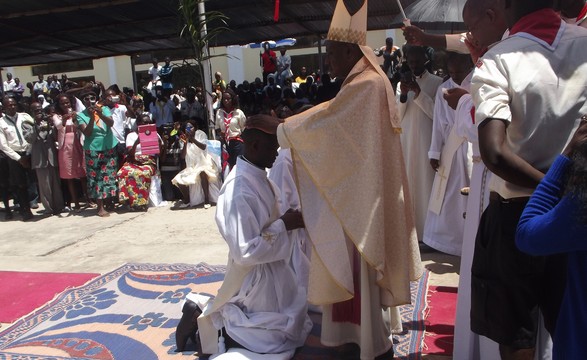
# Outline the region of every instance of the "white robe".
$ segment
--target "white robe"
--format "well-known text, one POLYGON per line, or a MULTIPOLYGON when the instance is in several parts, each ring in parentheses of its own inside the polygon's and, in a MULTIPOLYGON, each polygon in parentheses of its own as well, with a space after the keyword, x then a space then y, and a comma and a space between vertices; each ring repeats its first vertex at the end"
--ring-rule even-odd
MULTIPOLYGON (((210 201, 216 202, 222 184, 219 174, 219 168, 207 150, 199 148, 196 144, 191 143, 187 143, 186 155, 185 159, 186 163, 186 168, 179 172, 172 180, 173 185, 183 185, 189 187, 190 199, 190 205, 195 206, 204 202, 204 195, 201 183, 200 173, 204 172, 208 176, 210 201)), ((202 130, 197 130, 195 134, 195 138, 199 143, 207 144, 208 140, 206 135, 202 130)))
POLYGON ((444 161, 451 161, 450 173, 445 174, 446 188, 440 214, 428 210, 424 231, 423 242, 435 249, 448 254, 460 256, 462 246, 465 221, 463 214, 466 210, 467 198, 459 193, 461 189, 469 186, 472 167, 472 150, 469 142, 465 139, 468 124, 472 127, 471 121, 457 121, 455 112, 443 98, 443 90, 461 87, 450 78, 438 88, 435 101, 432 137, 429 153, 429 158, 444 161), (441 159, 442 149, 446 146, 453 127, 457 136, 464 140, 454 154, 452 159, 441 159))
POLYGON ((239 290, 231 299, 210 315, 215 328, 219 329, 224 327, 230 337, 251 351, 261 353, 274 353, 291 352, 303 345, 312 327, 307 311, 306 290, 298 281, 291 263, 293 242, 289 237, 282 220, 269 221, 279 199, 277 187, 266 177, 265 170, 252 165, 239 157, 236 166, 230 173, 222 188, 217 206, 216 219, 219 230, 229 247, 229 263, 253 267, 244 278, 239 290))
POLYGON ((438 86, 442 83, 442 79, 426 71, 416 80, 422 91, 416 99, 413 92, 409 92, 407 103, 399 103, 400 86, 397 87, 398 110, 402 128, 401 140, 411 197, 414 208, 415 221, 418 240, 422 241, 424 225, 428 209, 428 204, 434 176, 434 172, 429 164, 428 154, 432 133, 432 122, 434 107, 434 99, 438 86))

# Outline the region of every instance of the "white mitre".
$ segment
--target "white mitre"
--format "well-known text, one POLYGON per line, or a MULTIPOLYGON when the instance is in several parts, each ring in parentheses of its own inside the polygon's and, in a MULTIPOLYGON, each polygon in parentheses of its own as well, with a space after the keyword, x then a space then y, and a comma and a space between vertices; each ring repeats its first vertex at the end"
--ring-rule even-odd
POLYGON ((326 40, 329 40, 357 44, 362 46, 366 45, 367 31, 367 0, 365 0, 360 10, 351 16, 343 0, 338 0, 326 40))

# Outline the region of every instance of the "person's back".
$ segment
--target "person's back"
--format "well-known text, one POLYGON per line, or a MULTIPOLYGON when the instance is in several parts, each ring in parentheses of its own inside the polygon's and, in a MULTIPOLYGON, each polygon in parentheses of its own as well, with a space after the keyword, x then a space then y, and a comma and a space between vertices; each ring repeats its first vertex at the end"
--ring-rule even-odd
POLYGON ((516 245, 520 250, 531 255, 567 254, 567 279, 565 292, 553 337, 553 360, 584 359, 583 345, 587 340, 587 313, 584 305, 587 300, 587 241, 587 222, 585 176, 587 160, 587 120, 584 116, 581 124, 563 154, 558 156, 530 199, 519 221, 516 236, 516 245))
MULTIPOLYGON (((476 103, 480 104, 476 110, 476 123, 482 123, 490 112, 495 118, 501 115, 508 120, 507 141, 512 150, 537 169, 545 172, 565 146, 573 129, 577 126, 580 116, 587 111, 587 106, 584 102, 587 95, 587 55, 581 48, 587 45, 587 29, 562 23, 559 32, 551 32, 553 42, 549 44, 544 40, 528 34, 519 32, 518 27, 513 27, 510 32, 510 37, 497 44, 487 52, 477 65, 481 69, 475 72, 472 82, 472 93, 476 103), (496 110, 503 106, 507 99, 512 113, 505 111, 496 114, 496 110), (499 68, 499 74, 491 70, 499 68)), ((516 196, 529 196, 533 189, 518 186, 494 176, 494 189, 506 198, 516 196)), ((548 9, 542 11, 554 14, 553 10, 548 9)))

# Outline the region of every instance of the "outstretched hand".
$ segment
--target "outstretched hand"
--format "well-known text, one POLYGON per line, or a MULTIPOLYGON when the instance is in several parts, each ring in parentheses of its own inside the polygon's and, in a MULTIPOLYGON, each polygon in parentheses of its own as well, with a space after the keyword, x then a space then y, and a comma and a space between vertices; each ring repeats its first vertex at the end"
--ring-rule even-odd
POLYGON ((403 28, 402 27, 404 37, 409 45, 421 46, 425 45, 425 35, 424 31, 416 26, 407 26, 403 28))

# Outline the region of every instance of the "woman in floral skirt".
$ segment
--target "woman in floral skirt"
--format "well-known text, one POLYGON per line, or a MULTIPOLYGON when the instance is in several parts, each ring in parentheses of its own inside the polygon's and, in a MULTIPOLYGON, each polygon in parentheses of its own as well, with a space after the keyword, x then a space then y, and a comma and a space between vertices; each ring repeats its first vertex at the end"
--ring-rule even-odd
POLYGON ((112 130, 113 122, 110 111, 107 106, 101 106, 97 105, 97 95, 92 91, 84 91, 80 96, 86 109, 84 111, 77 113, 77 119, 80 129, 85 136, 84 144, 88 189, 88 195, 96 200, 98 208, 98 215, 102 217, 110 216, 104 207, 104 200, 117 195, 117 183, 116 179, 117 167, 117 156, 116 149, 117 141, 113 134, 112 130))

